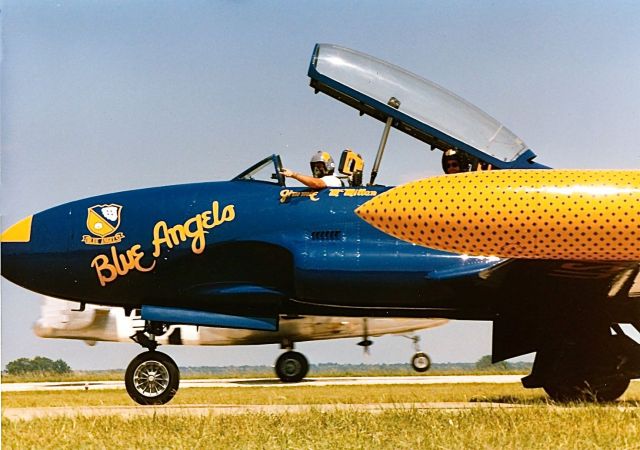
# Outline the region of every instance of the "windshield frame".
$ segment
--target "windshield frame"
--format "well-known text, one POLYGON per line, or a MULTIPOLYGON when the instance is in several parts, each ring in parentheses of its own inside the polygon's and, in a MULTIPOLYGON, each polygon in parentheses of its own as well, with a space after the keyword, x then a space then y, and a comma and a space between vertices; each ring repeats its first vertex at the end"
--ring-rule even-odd
POLYGON ((234 181, 245 181, 258 182, 270 184, 276 184, 281 186, 285 186, 285 182, 284 177, 281 173, 282 165, 280 156, 276 154, 272 154, 251 166, 247 169, 232 179, 234 181), (274 172, 272 175, 276 174, 276 178, 270 178, 274 181, 253 178, 256 174, 266 169, 271 164, 274 168, 274 172))

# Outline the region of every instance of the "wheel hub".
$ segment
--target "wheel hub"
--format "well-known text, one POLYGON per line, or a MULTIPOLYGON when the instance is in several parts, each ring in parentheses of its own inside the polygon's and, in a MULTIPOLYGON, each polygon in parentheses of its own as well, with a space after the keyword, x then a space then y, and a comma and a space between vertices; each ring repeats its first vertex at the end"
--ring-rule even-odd
POLYGON ((422 356, 418 357, 414 360, 414 362, 416 367, 420 368, 424 368, 428 366, 428 362, 426 357, 422 356))
POLYGON ((162 394, 166 390, 169 385, 169 374, 168 370, 164 365, 157 361, 150 360, 139 365, 135 370, 133 376, 133 380, 135 388, 140 394, 146 397, 155 397, 162 394))
POLYGON ((291 359, 289 359, 284 363, 283 368, 283 372, 288 376, 293 376, 299 373, 301 369, 301 365, 297 360, 291 359))

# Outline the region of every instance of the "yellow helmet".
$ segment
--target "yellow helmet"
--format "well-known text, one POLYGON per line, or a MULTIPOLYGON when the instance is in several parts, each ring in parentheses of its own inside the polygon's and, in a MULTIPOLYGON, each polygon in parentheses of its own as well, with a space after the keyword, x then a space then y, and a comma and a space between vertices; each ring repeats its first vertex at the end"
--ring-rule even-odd
POLYGON ((333 175, 335 168, 335 164, 330 154, 322 151, 319 151, 313 155, 310 162, 312 172, 314 177, 319 178, 328 175, 333 175))

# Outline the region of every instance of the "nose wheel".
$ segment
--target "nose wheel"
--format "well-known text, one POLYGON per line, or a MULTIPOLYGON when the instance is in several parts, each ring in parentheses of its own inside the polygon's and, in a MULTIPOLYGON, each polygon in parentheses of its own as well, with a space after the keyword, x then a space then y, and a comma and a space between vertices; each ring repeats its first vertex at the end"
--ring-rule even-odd
POLYGON ((299 382, 307 375, 309 368, 309 364, 307 358, 301 353, 294 351, 287 351, 279 356, 275 364, 275 372, 282 382, 299 382))
POLYGON ((167 355, 163 353, 155 351, 149 351, 139 355, 132 360, 125 373, 125 384, 127 392, 134 401, 142 405, 159 405, 167 403, 173 398, 177 391, 179 386, 179 369, 173 360, 167 355))

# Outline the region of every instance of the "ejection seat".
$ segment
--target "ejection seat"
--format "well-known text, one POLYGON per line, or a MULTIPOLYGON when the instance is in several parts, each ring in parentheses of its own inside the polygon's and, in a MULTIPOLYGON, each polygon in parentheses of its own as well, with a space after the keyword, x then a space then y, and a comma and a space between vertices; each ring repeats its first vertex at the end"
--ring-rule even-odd
POLYGON ((341 175, 338 176, 341 180, 344 186, 354 187, 358 187, 362 185, 364 165, 364 161, 360 154, 357 153, 350 149, 345 149, 342 153, 338 169, 341 175))

